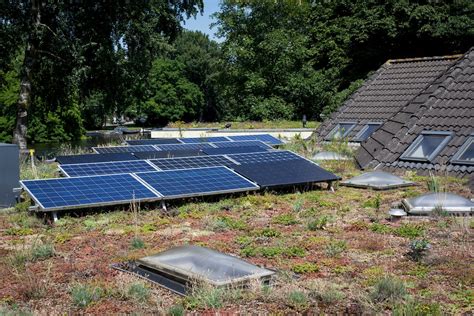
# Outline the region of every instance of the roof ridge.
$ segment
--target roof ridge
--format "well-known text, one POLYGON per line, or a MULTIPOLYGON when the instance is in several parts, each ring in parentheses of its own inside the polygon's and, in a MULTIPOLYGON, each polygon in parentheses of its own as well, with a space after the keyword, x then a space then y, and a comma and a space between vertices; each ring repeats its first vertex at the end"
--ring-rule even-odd
POLYGON ((416 57, 408 58, 392 59, 388 59, 385 64, 401 63, 410 62, 427 61, 434 60, 432 61, 441 60, 453 60, 458 59, 464 56, 466 54, 456 54, 452 55, 437 56, 425 57, 416 57))

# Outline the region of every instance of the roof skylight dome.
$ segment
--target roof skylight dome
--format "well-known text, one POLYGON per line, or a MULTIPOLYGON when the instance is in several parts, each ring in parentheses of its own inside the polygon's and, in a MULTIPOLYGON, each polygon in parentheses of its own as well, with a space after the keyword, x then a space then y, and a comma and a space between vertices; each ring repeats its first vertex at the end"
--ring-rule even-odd
POLYGON ((319 161, 326 160, 350 160, 351 158, 347 156, 334 152, 326 151, 321 152, 317 153, 311 158, 315 160, 321 160, 319 161))
POLYGON ((145 257, 137 260, 135 266, 130 266, 126 269, 119 267, 120 270, 124 270, 135 273, 171 290, 179 294, 186 294, 189 290, 191 286, 197 282, 204 282, 216 287, 241 286, 245 286, 252 280, 259 280, 263 283, 269 283, 271 277, 275 272, 249 263, 238 258, 215 251, 211 249, 197 246, 187 245, 170 249, 155 255, 145 257))
POLYGON ((389 189, 394 188, 414 185, 414 183, 403 179, 399 177, 389 173, 380 171, 375 171, 371 172, 368 172, 344 181, 340 184, 347 186, 363 188, 372 188, 378 190, 389 189))
POLYGON ((427 215, 437 210, 444 212, 458 214, 472 214, 474 211, 474 202, 461 196, 455 194, 442 192, 438 193, 429 193, 410 199, 405 199, 401 202, 409 214, 418 215, 427 215))

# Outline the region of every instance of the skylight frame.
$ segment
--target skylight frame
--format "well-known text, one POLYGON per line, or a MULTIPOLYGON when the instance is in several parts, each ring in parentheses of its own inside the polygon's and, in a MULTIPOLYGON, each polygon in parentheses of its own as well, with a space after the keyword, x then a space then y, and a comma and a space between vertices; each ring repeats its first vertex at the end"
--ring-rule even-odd
POLYGON ((354 141, 358 142, 362 142, 366 140, 371 137, 371 135, 381 127, 382 123, 383 122, 369 122, 364 125, 364 126, 356 135, 353 140, 354 141), (364 133, 368 130, 370 125, 377 125, 377 127, 367 138, 363 139, 361 138, 364 133))
POLYGON ((431 162, 444 148, 448 144, 452 138, 454 133, 449 131, 422 131, 420 134, 406 150, 402 154, 400 157, 401 160, 413 161, 424 162, 431 162), (438 145, 428 157, 422 158, 414 157, 410 157, 414 152, 422 143, 426 136, 445 136, 444 140, 438 145))
POLYGON ((474 142, 474 133, 467 138, 467 139, 464 143, 454 155, 451 160, 451 163, 456 164, 470 165, 474 165, 474 160, 472 161, 460 159, 460 158, 466 151, 474 142))
POLYGON ((342 139, 346 138, 349 134, 355 127, 357 124, 357 122, 351 121, 343 121, 345 122, 341 122, 337 123, 337 124, 326 137, 325 140, 342 139), (341 129, 341 125, 345 125, 343 124, 351 125, 346 131, 345 129, 343 134, 340 138, 336 138, 334 137, 338 130, 341 129))

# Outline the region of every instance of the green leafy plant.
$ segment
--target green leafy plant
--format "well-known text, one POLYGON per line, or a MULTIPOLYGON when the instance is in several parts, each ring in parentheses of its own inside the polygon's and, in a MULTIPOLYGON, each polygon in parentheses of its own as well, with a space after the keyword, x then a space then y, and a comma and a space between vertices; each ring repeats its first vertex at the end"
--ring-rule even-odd
POLYGON ((430 243, 426 240, 424 239, 420 239, 422 240, 412 240, 409 244, 409 250, 408 255, 412 260, 416 261, 420 261, 427 253, 431 247, 430 243))
POLYGON ((326 255, 329 257, 334 257, 338 256, 347 249, 347 242, 343 240, 336 240, 338 241, 333 241, 327 245, 326 244, 325 251, 326 255))
POLYGON ((274 217, 272 221, 273 223, 278 224, 284 225, 286 226, 293 225, 298 223, 298 221, 294 216, 294 215, 287 213, 288 214, 284 214, 274 217))
POLYGON ((295 290, 296 291, 291 291, 288 296, 288 304, 294 308, 300 310, 302 310, 308 307, 309 303, 308 297, 305 293, 301 291, 295 290))
POLYGON ((397 279, 387 276, 379 280, 375 285, 370 295, 371 299, 375 302, 383 302, 388 301, 393 302, 398 301, 404 298, 407 293, 406 288, 403 282, 397 279))
POLYGON ((100 300, 103 294, 103 290, 99 287, 94 286, 86 284, 74 284, 70 290, 71 297, 74 304, 75 305, 81 308, 87 307, 92 303, 96 301, 100 300))
POLYGON ((43 243, 45 244, 36 244, 32 247, 31 252, 31 256, 33 260, 43 260, 51 257, 54 256, 55 250, 54 252, 54 247, 52 244, 48 243, 43 243))
POLYGON ((132 249, 141 249, 145 247, 145 243, 144 242, 140 237, 136 236, 132 239, 131 244, 132 249))
POLYGON ((148 300, 150 296, 151 292, 149 288, 144 284, 143 283, 135 282, 137 283, 132 283, 128 288, 127 293, 127 297, 139 302, 144 302, 148 300))
POLYGON ((395 230, 395 234, 398 236, 408 238, 414 238, 421 237, 425 234, 425 229, 423 225, 419 224, 412 224, 406 223, 408 224, 403 224, 395 230))
POLYGON ((327 225, 329 221, 329 216, 323 215, 324 216, 320 216, 313 220, 308 223, 308 229, 313 231, 317 230, 321 230, 324 229, 327 225))
POLYGON ((296 264, 292 267, 292 271, 296 273, 302 274, 309 273, 317 272, 319 271, 319 267, 317 264, 309 262, 305 262, 305 263, 296 264))

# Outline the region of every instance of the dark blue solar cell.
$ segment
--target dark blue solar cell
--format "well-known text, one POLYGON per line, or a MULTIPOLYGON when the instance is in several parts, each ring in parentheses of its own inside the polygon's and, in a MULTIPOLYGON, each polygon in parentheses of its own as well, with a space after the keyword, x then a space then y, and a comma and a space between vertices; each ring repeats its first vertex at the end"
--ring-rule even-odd
POLYGON ((233 165, 235 164, 224 156, 197 156, 193 157, 181 157, 177 158, 159 159, 151 160, 149 161, 159 168, 163 170, 188 169, 192 169, 195 168, 217 166, 224 166, 233 165))
POLYGON ((187 197, 214 194, 236 192, 255 190, 258 186, 225 167, 212 167, 208 168, 163 171, 144 173, 138 173, 137 175, 166 198, 187 197))
POLYGON ((155 146, 151 145, 138 145, 136 146, 121 146, 101 147, 93 147, 93 150, 101 154, 105 153, 134 152, 150 151, 154 151, 158 150, 155 146))
POLYGON ((44 210, 55 210, 91 206, 119 204, 133 200, 139 201, 144 200, 159 200, 159 196, 149 189, 130 174, 118 174, 116 175, 107 175, 87 177, 67 178, 36 180, 27 180, 21 181, 22 186, 27 190, 35 202, 44 210))
POLYGON ((197 137, 195 138, 180 138, 180 140, 184 143, 200 143, 219 142, 230 142, 230 139, 226 137, 197 137))
POLYGON ((267 149, 256 146, 245 146, 241 147, 237 147, 215 148, 207 148, 202 150, 205 154, 210 155, 224 155, 233 154, 244 153, 265 152, 269 150, 267 149))
POLYGON ((106 154, 85 154, 77 155, 57 156, 55 160, 61 164, 67 164, 88 163, 102 162, 113 161, 122 161, 138 159, 130 153, 108 153, 106 154))
POLYGON ((231 142, 222 142, 214 143, 212 144, 218 148, 238 147, 249 146, 253 146, 260 147, 266 149, 272 149, 272 147, 261 141, 235 141, 231 142))
POLYGON ((205 148, 210 148, 214 147, 211 144, 207 143, 195 143, 191 144, 172 144, 156 145, 159 149, 165 151, 186 150, 199 150, 205 148))
POLYGON ((184 157, 206 155, 204 152, 198 149, 193 149, 189 150, 178 150, 170 151, 166 150, 164 151, 142 152, 138 152, 132 154, 139 159, 154 159, 165 158, 184 157))
POLYGON ((237 141, 258 140, 272 145, 279 145, 283 144, 283 142, 277 138, 268 134, 256 134, 254 135, 246 135, 228 136, 231 140, 236 141, 237 141))
POLYGON ((232 167, 238 173, 255 182, 262 187, 280 187, 305 184, 321 182, 329 182, 341 179, 332 173, 325 170, 315 164, 303 159, 298 160, 276 161, 273 162, 256 163, 240 165, 236 165, 232 167))
POLYGON ((176 138, 154 138, 152 139, 144 139, 132 140, 128 140, 125 142, 129 145, 148 145, 167 144, 178 144, 181 142, 176 138))
POLYGON ((126 161, 105 162, 95 163, 79 164, 61 165, 60 168, 64 174, 70 177, 85 176, 108 174, 131 173, 139 172, 156 171, 156 169, 146 161, 136 159, 138 160, 126 161))
POLYGON ((250 153, 236 154, 228 155, 231 159, 241 164, 249 164, 271 162, 277 161, 300 160, 306 160, 292 152, 288 151, 282 151, 276 150, 274 151, 270 151, 258 153, 250 153))

